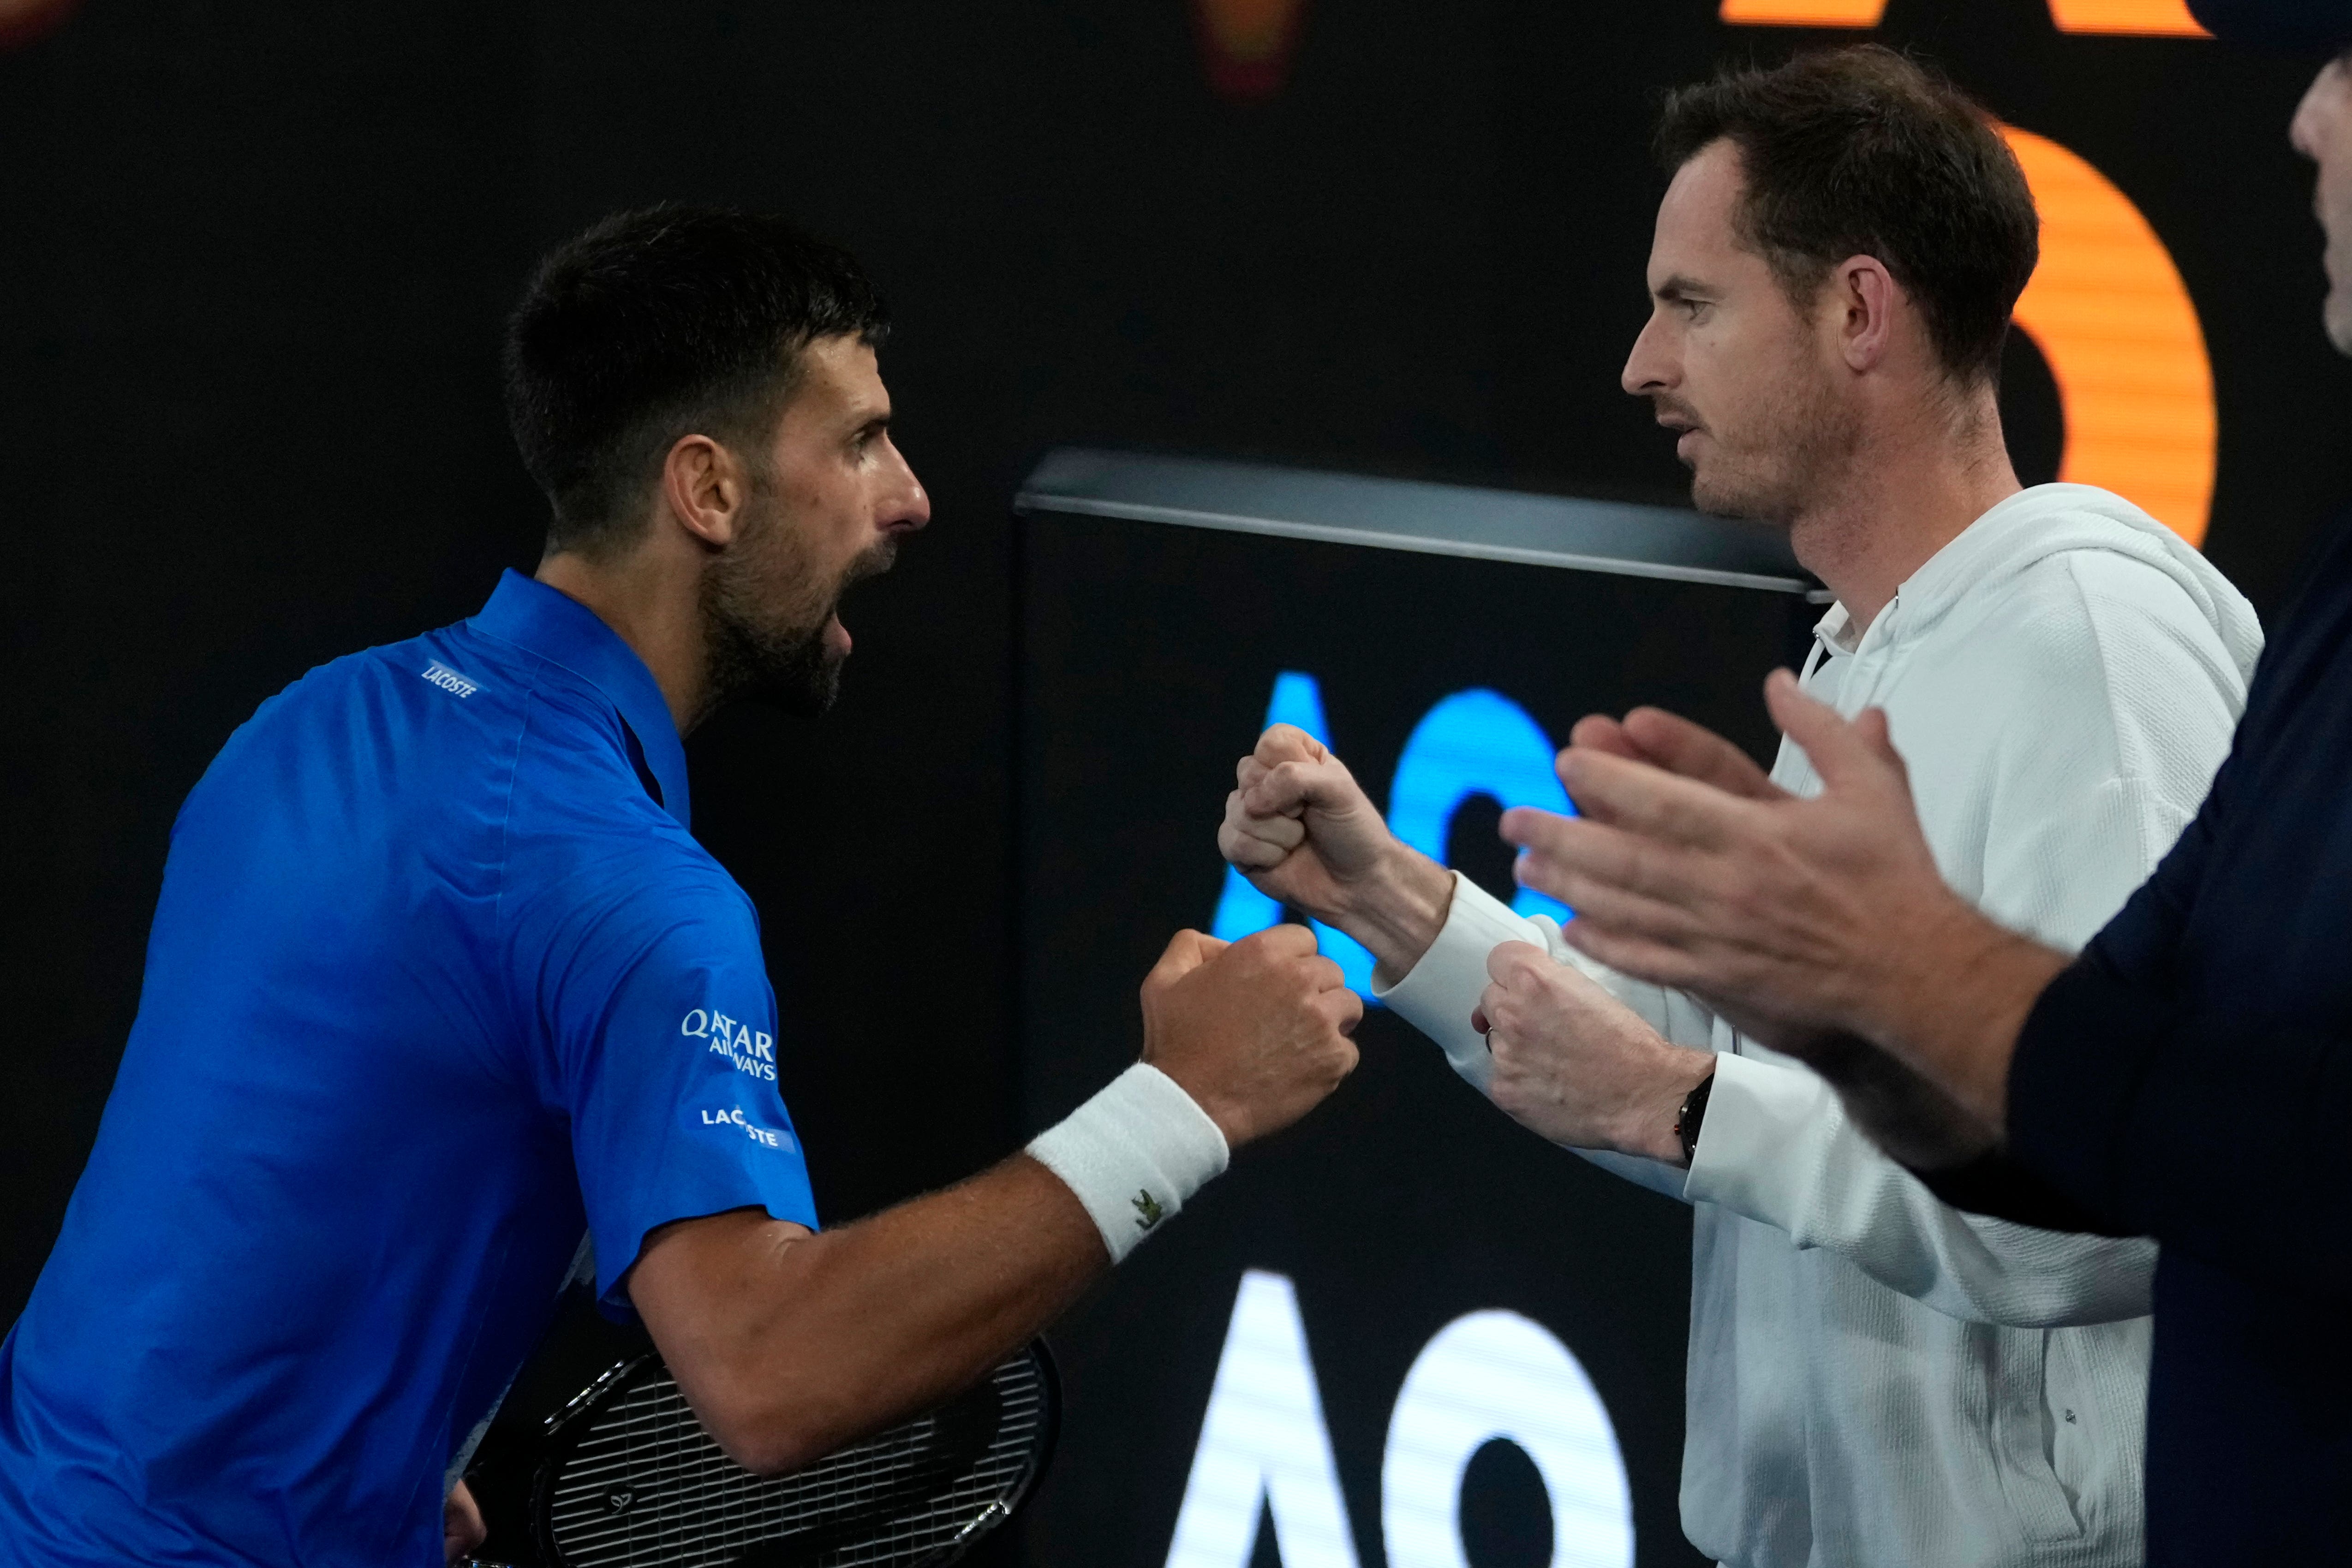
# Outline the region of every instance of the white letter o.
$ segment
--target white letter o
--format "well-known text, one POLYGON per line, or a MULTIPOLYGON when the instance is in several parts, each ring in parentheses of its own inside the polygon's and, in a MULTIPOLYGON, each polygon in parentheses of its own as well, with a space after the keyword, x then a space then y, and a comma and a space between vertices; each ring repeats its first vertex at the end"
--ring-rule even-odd
POLYGON ((1514 1442, 1531 1458, 1544 1483, 1552 1514, 1552 1568, 1630 1568, 1634 1552, 1630 1495, 1622 1458, 1603 1405, 1571 1352, 1542 1326, 1515 1312, 1485 1310, 1458 1318, 1433 1338, 1411 1367, 1399 1394, 1386 1440, 1382 1474, 1382 1524, 1390 1568, 1468 1568, 1459 1531, 1460 1484, 1469 1459, 1485 1442, 1498 1437, 1514 1442))

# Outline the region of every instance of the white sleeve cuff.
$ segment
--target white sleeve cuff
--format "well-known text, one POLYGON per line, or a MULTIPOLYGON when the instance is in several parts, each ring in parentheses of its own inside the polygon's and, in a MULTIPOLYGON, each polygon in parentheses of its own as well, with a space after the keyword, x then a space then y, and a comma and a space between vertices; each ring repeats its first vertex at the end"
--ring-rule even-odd
POLYGON ((1806 1200, 1806 1188, 1819 1163, 1812 1155, 1823 1127, 1829 1124, 1834 1092, 1818 1075, 1800 1067, 1776 1065, 1725 1051, 1717 1056, 1715 1077, 1683 1196, 1713 1204, 1793 1234, 1806 1200))
POLYGON ((1433 943, 1409 972, 1385 989, 1375 979, 1374 997, 1437 1043, 1459 1075, 1484 1092, 1492 1076, 1492 1061, 1483 1037, 1471 1027, 1471 1015, 1488 984, 1487 957, 1493 948, 1506 942, 1526 942, 1552 952, 1552 942, 1541 925, 1517 914, 1455 871, 1453 895, 1444 924, 1433 943))
POLYGON ((1635 1185, 1675 1200, 1687 1200, 1685 1170, 1648 1157, 1609 1151, 1576 1148, 1570 1150, 1592 1164, 1635 1185))

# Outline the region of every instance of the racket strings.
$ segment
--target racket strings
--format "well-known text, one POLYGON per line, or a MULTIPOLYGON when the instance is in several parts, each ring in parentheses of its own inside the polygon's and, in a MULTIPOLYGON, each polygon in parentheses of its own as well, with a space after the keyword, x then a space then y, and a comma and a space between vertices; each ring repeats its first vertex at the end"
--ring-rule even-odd
POLYGON ((787 1477, 762 1479, 730 1461, 698 1425, 671 1376, 659 1368, 598 1414, 551 1480, 546 1518, 554 1544, 572 1568, 722 1568, 759 1547, 786 1548, 799 1535, 813 1551, 788 1554, 813 1568, 881 1568, 919 1563, 950 1547, 1013 1500, 1034 1466, 1040 1425, 1046 1419, 1041 1368, 1025 1355, 1001 1365, 992 1376, 996 1419, 976 1454, 960 1467, 942 1458, 943 1424, 938 1415, 923 1415, 787 1477))

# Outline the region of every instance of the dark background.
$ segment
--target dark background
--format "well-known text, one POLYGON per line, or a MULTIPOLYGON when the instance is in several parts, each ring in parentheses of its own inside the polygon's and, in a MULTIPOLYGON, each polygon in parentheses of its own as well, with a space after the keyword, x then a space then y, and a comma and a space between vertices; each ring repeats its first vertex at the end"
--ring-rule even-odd
MULTIPOLYGON (((1209 926, 1224 873, 1206 826, 1282 670, 1317 677, 1331 743, 1381 801, 1414 725, 1441 699, 1473 686, 1502 693, 1557 739, 1582 715, 1657 701, 1716 727, 1769 762, 1776 738, 1745 675, 1793 657, 1821 612, 1802 596, 1049 513, 1030 518, 1019 541, 1022 1102, 1031 1125, 1058 1119, 1133 1058, 1134 984, 1178 925, 1209 926)), ((1689 1207, 1633 1186, 1513 1127, 1394 1014, 1374 1009, 1357 1032, 1361 1064, 1339 1094, 1297 1124, 1250 1150, 1053 1333, 1067 1395, 1064 1450, 1024 1521, 1032 1563, 1154 1568, 1165 1562, 1243 1270, 1263 1268, 1293 1281, 1361 1568, 1382 1568, 1381 1458, 1401 1384, 1430 1336, 1465 1312, 1501 1308, 1535 1319, 1576 1355, 1605 1404, 1626 1468, 1643 1568, 1700 1563, 1677 1525, 1691 1228, 1689 1207)), ((1463 1487, 1463 1539, 1490 1543, 1471 1568, 1549 1563, 1546 1494, 1530 1464, 1522 1488, 1463 1487)), ((1445 858, 1507 900, 1515 892, 1492 799, 1474 798, 1454 813, 1445 858)))
MULTIPOLYGON (((47 36, 0 54, 0 1322, 29 1290, 90 1140, 130 1019, 171 815, 213 751, 260 699, 323 658, 469 614, 504 565, 530 566, 543 515, 505 438, 494 378, 498 322, 537 251, 613 206, 669 197, 783 208, 859 251, 893 297, 902 328, 883 361, 938 519, 893 576, 851 600, 859 648, 841 710, 817 727, 745 713, 718 719, 691 744, 702 837, 758 901, 794 1051, 782 1071, 827 1212, 844 1218, 972 1169, 1025 1133, 1013 1089, 1011 490, 1036 453, 1055 441, 1151 446, 1654 500, 1681 494, 1668 445, 1614 382, 1644 307, 1638 282, 1660 181, 1642 153, 1656 91, 1728 57, 1769 57, 1822 35, 1720 26, 1707 0, 1565 5, 1537 0, 1324 0, 1311 7, 1288 86, 1269 102, 1236 105, 1212 92, 1181 0, 830 0, 796 4, 89 0, 47 36)), ((2205 320, 2223 416, 2210 554, 2268 612, 2282 601, 2326 507, 2352 490, 2352 381, 2318 335, 2318 240, 2284 125, 2312 68, 2189 41, 2058 37, 2038 0, 1893 0, 1879 37, 1930 52, 2007 120, 2063 141, 2124 188, 2168 245, 2205 320)), ((2021 448, 2055 452, 2055 402, 2030 363, 2018 371, 2021 448)))

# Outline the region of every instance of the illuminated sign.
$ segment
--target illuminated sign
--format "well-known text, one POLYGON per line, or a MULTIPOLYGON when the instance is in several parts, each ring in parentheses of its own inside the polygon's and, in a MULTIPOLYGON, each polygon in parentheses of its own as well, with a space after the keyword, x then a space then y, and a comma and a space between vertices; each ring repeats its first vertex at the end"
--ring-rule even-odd
POLYGON ((2217 463, 2217 420, 2211 371, 2198 313, 2163 242, 2128 198, 2087 162, 2047 138, 2004 125, 2003 133, 2023 169, 2042 219, 2041 259, 2015 308, 2014 320, 2041 350, 2060 395, 2066 432, 2059 479, 2103 486, 2126 497, 2195 546, 2205 538, 2217 463))
MULTIPOLYGON (((1474 1456, 1493 1441, 1512 1443, 1531 1461, 1547 1497, 1551 1531, 1550 1568, 1629 1568, 1635 1553, 1631 1500, 1623 1458, 1605 1406, 1573 1354, 1543 1326, 1517 1313, 1489 1310, 1459 1316, 1431 1339, 1413 1362, 1394 1401, 1381 1467, 1381 1533, 1389 1568, 1468 1568, 1459 1509, 1464 1478, 1474 1456)), ((1284 1568, 1360 1568, 1294 1284, 1283 1275, 1252 1269, 1242 1278, 1166 1562, 1166 1568, 1248 1568, 1263 1520, 1269 1522, 1284 1568)))
POLYGON ((1359 1568, 1331 1446, 1293 1284, 1284 1276, 1253 1270, 1242 1279, 1167 1559, 1168 1568, 1245 1568, 1253 1553, 1262 1511, 1270 1517, 1284 1568, 1359 1568))
MULTIPOLYGON (((1473 688, 1450 695, 1436 704, 1415 724, 1396 766, 1389 795, 1388 825, 1400 840, 1444 863, 1453 818, 1466 800, 1483 794, 1507 808, 1526 805, 1570 815, 1575 810, 1553 769, 1558 748, 1538 724, 1517 703, 1489 689, 1473 688)), ((1281 919, 1280 904, 1228 865, 1211 934, 1229 942, 1265 928, 1281 919)), ((1301 728, 1334 750, 1317 677, 1299 671, 1277 674, 1264 725, 1286 724, 1301 728)), ((1350 988, 1370 999, 1373 956, 1356 941, 1332 927, 1314 922, 1320 951, 1339 964, 1350 988)), ((1520 888, 1511 905, 1523 915, 1548 915, 1557 920, 1572 918, 1566 906, 1534 889, 1520 888)))
MULTIPOLYGON (((2050 0, 2050 10, 2056 28, 2066 33, 2200 37, 2210 37, 2189 13, 2186 0, 2050 0)), ((1721 0, 1720 19, 1730 24, 1869 29, 1879 26, 1887 0, 1721 0)))

